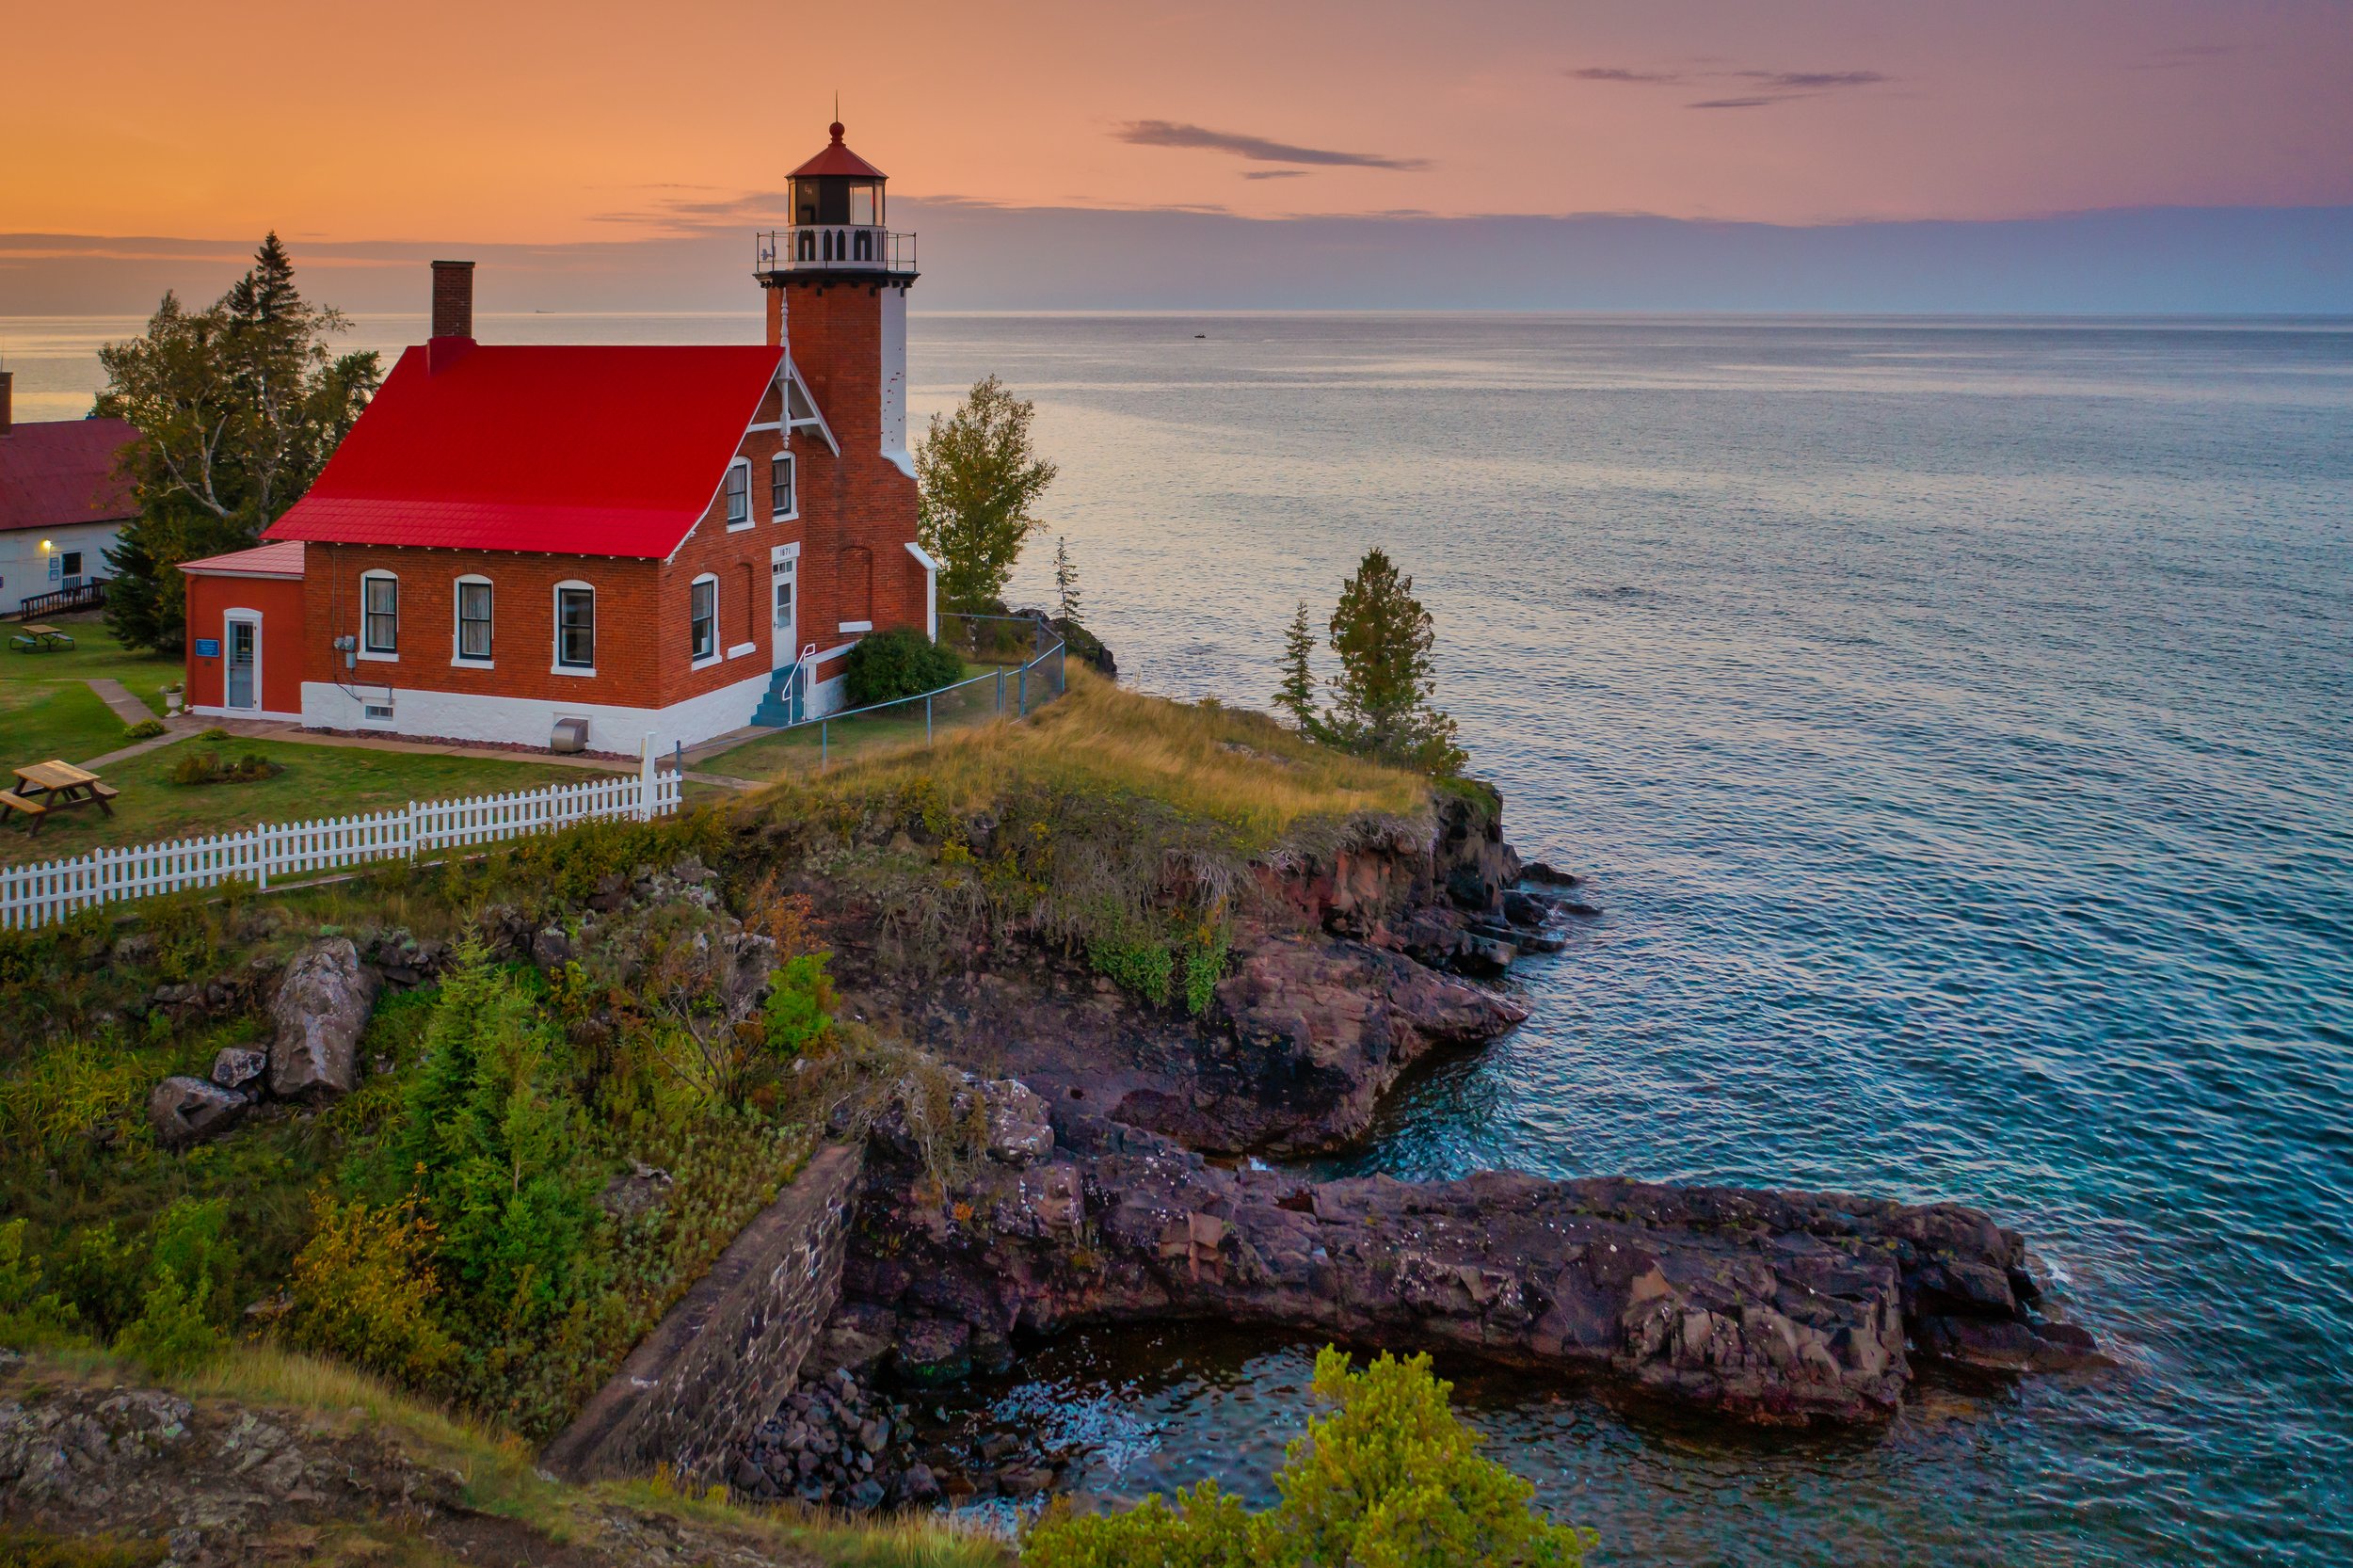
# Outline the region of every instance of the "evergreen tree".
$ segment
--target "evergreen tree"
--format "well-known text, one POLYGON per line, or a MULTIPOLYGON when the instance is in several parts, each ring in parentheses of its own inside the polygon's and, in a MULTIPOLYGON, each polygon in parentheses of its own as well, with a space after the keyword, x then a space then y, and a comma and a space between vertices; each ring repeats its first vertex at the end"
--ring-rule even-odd
POLYGON ((1316 685, 1311 668, 1315 639, 1305 600, 1301 600, 1286 634, 1283 664, 1284 678, 1274 696, 1274 704, 1303 734, 1320 740, 1327 738, 1324 723, 1315 705, 1316 685))
POLYGON ((99 357, 109 379, 92 412, 129 421, 143 437, 123 458, 139 511, 106 557, 112 571, 106 618, 119 636, 132 646, 177 652, 185 634, 183 561, 249 545, 309 488, 381 379, 378 358, 373 351, 329 356, 325 340, 346 328, 341 313, 305 301, 283 247, 273 232, 257 251, 253 266, 212 307, 192 311, 168 292, 141 337, 103 346, 99 357))
POLYGON ((1058 472, 1056 466, 1036 456, 1030 436, 1034 404, 1016 397, 994 375, 977 383, 952 415, 934 415, 915 456, 920 488, 919 539, 940 565, 938 587, 942 609, 974 612, 1001 602, 1003 589, 1027 537, 1044 525, 1031 508, 1058 472))
POLYGON ((1080 599, 1077 571, 1068 552, 1066 536, 1058 536, 1054 559, 1054 578, 1058 600, 1058 618, 1066 626, 1079 620, 1080 613, 1080 599))
POLYGON ((1400 573, 1383 550, 1369 550, 1346 584, 1330 622, 1330 641, 1342 668, 1330 683, 1335 701, 1325 722, 1333 739, 1347 748, 1446 776, 1459 772, 1467 758, 1457 743, 1455 722, 1432 705, 1433 680, 1430 663, 1435 636, 1431 616, 1412 593, 1413 580, 1400 573))

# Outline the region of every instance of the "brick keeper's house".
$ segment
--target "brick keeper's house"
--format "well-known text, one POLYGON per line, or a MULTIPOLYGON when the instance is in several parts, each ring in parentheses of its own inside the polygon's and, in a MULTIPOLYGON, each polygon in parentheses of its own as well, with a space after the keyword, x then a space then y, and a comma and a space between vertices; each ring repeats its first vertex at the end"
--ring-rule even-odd
POLYGON ((188 563, 187 702, 198 713, 294 719, 310 728, 633 753, 650 732, 659 749, 839 707, 841 654, 868 631, 904 625, 936 632, 935 566, 916 543, 917 490, 905 437, 905 291, 915 280, 913 238, 886 229, 883 173, 847 149, 837 122, 830 145, 791 175, 792 226, 757 237, 755 277, 767 297, 764 346, 555 346, 483 344, 472 334, 472 263, 433 263, 431 339, 407 349, 311 491, 249 550, 188 563))

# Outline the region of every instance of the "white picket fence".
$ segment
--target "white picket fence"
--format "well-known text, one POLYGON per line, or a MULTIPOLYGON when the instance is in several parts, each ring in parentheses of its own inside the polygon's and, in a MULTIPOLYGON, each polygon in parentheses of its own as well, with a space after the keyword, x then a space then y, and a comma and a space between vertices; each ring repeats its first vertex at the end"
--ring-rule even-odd
POLYGON ((98 849, 78 856, 31 866, 0 868, 0 929, 24 929, 53 921, 91 904, 146 897, 242 877, 265 889, 272 880, 384 859, 414 858, 605 818, 648 820, 679 809, 682 785, 680 775, 657 771, 650 746, 638 773, 463 800, 411 802, 405 807, 321 822, 259 825, 248 831, 134 847, 98 849))

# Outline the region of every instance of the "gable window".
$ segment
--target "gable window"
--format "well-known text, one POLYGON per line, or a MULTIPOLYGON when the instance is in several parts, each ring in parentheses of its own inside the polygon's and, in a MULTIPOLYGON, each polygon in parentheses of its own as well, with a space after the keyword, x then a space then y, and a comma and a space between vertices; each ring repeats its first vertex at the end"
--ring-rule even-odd
POLYGON ((690 636, 692 660, 702 663, 717 656, 717 603, 718 583, 715 576, 706 575, 694 580, 690 585, 690 636))
POLYGON ((726 520, 729 527, 749 525, 750 518, 750 467, 748 459, 737 458, 728 468, 725 481, 726 520))
POLYGON ((777 520, 796 516, 797 507, 795 487, 794 457, 788 452, 776 454, 772 459, 772 515, 777 520))
POLYGON ((588 584, 573 582, 557 584, 555 591, 555 669, 562 673, 595 673, 595 629, 594 590, 588 584))
POLYGON ((463 577, 456 582, 456 646, 454 658, 462 663, 490 663, 492 656, 492 587, 488 579, 476 577, 463 577))
POLYGON ((367 572, 361 578, 362 619, 361 654, 384 657, 397 657, 398 584, 395 575, 384 572, 367 572))

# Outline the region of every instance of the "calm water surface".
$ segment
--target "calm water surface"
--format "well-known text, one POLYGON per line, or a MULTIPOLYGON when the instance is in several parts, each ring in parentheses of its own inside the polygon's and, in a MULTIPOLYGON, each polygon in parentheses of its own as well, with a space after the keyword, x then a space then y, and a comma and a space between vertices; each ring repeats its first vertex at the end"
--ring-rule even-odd
MULTIPOLYGON (((2081 1319, 2126 1360, 2119 1373, 1929 1392, 1880 1437, 1751 1438, 1637 1422, 1518 1377, 1464 1376, 1465 1402, 1553 1509, 1603 1530, 1606 1563, 2337 1561, 2353 1554, 2353 332, 2340 327, 1298 317, 924 317, 911 332, 920 412, 993 371, 1039 402, 1039 440, 1064 468, 1048 507, 1082 569, 1088 612, 1140 686, 1263 703, 1292 604, 1327 610, 1342 574, 1373 543, 1395 554, 1437 618, 1441 687, 1481 769, 1502 786, 1516 843, 1587 872, 1607 913, 1564 954, 1519 969, 1533 1016, 1515 1036, 1413 1083, 1349 1169, 1444 1176, 1480 1167, 1850 1189, 1982 1205, 2027 1232, 2081 1319)), ((1121 1496, 1209 1476, 1259 1494, 1300 1422, 1311 1348, 1190 1330, 1071 1336, 977 1399, 1090 1447, 1083 1485, 1121 1496)), ((758 331, 744 318, 488 318, 486 338, 726 341, 758 331)), ((90 324, 53 329, 31 373, 52 393, 73 376, 90 324)), ((362 320, 359 336, 406 342, 415 323, 362 320)), ((1045 598, 1044 551, 1018 586, 1045 598)))

